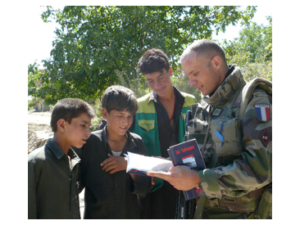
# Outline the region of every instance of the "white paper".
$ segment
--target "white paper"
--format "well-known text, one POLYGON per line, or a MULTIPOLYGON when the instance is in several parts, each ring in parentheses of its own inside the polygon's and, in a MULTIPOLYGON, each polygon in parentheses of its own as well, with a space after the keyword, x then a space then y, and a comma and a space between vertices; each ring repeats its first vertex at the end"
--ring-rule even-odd
POLYGON ((165 159, 161 158, 151 157, 133 153, 132 152, 128 152, 127 156, 125 153, 125 155, 127 158, 127 168, 126 172, 130 171, 132 169, 148 172, 151 171, 160 171, 167 172, 173 165, 172 161, 165 159))

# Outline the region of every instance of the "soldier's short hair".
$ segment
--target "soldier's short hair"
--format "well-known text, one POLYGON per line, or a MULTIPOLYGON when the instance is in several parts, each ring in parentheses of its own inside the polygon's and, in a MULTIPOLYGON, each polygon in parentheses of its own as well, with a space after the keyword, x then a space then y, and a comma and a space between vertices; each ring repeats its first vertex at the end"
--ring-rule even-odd
POLYGON ((69 123, 71 123, 71 120, 79 116, 83 113, 85 113, 91 118, 95 117, 95 112, 93 108, 86 102, 80 99, 76 98, 65 98, 63 99, 62 99, 56 103, 51 114, 51 119, 50 123, 52 131, 55 132, 57 131, 57 122, 58 120, 63 119, 69 123))
POLYGON ((138 108, 138 103, 135 95, 133 91, 125 87, 117 85, 115 85, 107 88, 102 96, 102 101, 101 99, 102 107, 103 108, 105 108, 108 112, 108 113, 112 110, 122 111, 126 109, 128 111, 132 114, 134 115, 136 112, 138 108))
POLYGON ((169 60, 167 56, 162 50, 153 48, 154 49, 147 50, 142 56, 139 60, 138 64, 138 68, 139 70, 143 75, 156 72, 162 72, 164 68, 167 71, 169 71, 170 63, 169 65, 169 60))
POLYGON ((196 52, 197 56, 203 55, 207 57, 211 58, 217 55, 227 64, 225 56, 225 53, 221 46, 216 43, 216 42, 210 40, 204 39, 200 39, 202 40, 196 40, 189 46, 188 46, 182 54, 180 59, 182 63, 183 60, 192 50, 196 52))

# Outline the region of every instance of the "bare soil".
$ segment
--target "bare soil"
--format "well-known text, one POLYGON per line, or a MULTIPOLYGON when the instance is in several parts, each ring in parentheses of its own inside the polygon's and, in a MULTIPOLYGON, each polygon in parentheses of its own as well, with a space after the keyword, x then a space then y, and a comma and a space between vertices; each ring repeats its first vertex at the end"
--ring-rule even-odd
POLYGON ((36 131, 51 131, 50 123, 51 113, 49 112, 35 112, 29 111, 28 114, 28 153, 29 153, 38 147, 39 147, 38 141, 38 137, 36 131))
POLYGON ((51 129, 50 125, 42 124, 28 123, 28 130, 30 129, 36 131, 51 131, 51 129))

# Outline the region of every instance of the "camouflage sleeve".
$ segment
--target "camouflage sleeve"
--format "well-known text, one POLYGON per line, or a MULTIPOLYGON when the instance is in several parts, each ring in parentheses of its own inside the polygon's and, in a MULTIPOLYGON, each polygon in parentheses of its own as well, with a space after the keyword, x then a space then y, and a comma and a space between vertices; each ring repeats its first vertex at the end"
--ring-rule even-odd
POLYGON ((234 197, 239 197, 246 194, 251 191, 261 188, 272 182, 272 104, 271 97, 267 95, 264 91, 258 89, 254 91, 253 96, 246 109, 242 122, 243 137, 242 142, 242 158, 234 160, 233 163, 227 165, 227 166, 208 169, 199 172, 202 187, 205 193, 208 198, 221 198, 223 194, 234 197))

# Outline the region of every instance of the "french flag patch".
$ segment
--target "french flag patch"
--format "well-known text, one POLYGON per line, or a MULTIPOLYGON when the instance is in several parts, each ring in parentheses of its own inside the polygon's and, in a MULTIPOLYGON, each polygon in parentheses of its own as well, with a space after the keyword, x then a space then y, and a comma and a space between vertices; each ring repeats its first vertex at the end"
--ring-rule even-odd
POLYGON ((270 109, 269 105, 255 105, 256 112, 258 119, 260 119, 262 121, 269 121, 271 117, 270 113, 270 109))

